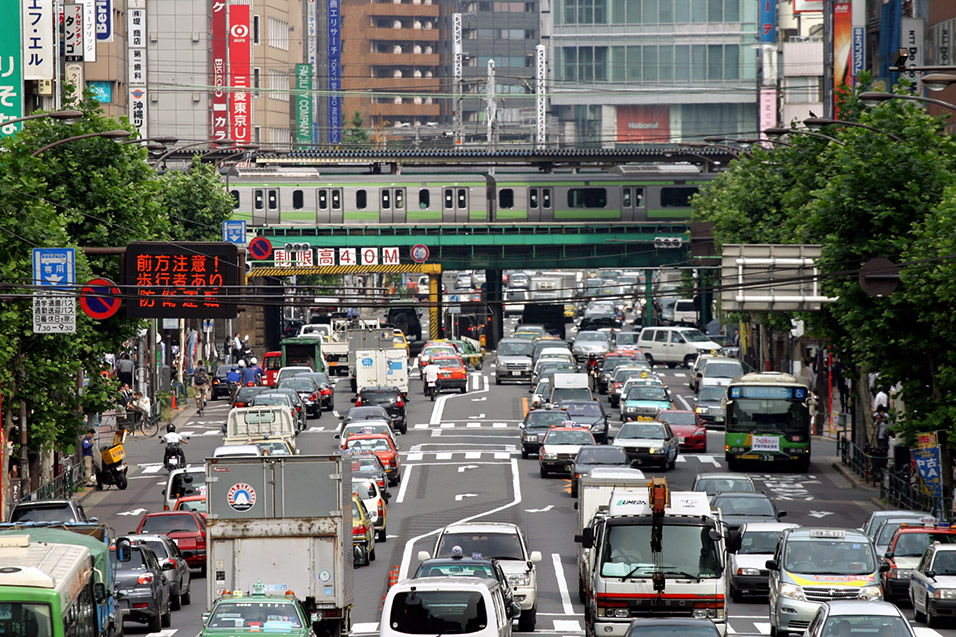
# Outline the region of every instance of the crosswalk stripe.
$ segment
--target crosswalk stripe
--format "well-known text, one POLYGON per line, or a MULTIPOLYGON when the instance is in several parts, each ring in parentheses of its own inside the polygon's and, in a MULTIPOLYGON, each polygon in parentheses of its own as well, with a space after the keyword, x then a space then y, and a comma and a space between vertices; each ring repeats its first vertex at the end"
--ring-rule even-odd
POLYGON ((352 634, 360 633, 365 634, 376 633, 378 632, 379 622, 368 622, 366 623, 353 623, 351 631, 352 634))
POLYGON ((423 458, 423 453, 419 452, 409 452, 406 457, 406 462, 410 462, 421 461, 423 458))
POLYGON ((481 456, 481 452, 466 452, 465 457, 466 460, 479 459, 480 459, 481 456))
POLYGON ((452 459, 452 452, 437 452, 435 456, 436 460, 448 460, 452 459))
POLYGON ((769 622, 763 623, 765 622, 754 622, 753 624, 756 630, 762 635, 770 635, 770 626, 771 626, 769 622))

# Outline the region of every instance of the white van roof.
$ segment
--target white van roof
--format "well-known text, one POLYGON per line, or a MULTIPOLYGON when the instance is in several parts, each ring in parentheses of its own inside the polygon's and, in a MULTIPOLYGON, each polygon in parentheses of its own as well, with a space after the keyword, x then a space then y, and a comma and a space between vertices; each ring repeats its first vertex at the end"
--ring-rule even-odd
POLYGON ((581 373, 555 373, 553 376, 553 389, 589 388, 589 379, 587 374, 581 373))

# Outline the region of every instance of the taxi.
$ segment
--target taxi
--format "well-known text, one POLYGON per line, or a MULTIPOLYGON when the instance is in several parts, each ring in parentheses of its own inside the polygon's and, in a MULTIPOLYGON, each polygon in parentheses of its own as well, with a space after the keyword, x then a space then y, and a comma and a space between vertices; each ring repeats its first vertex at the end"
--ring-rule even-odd
POLYGON ((305 610, 292 592, 284 595, 265 595, 265 584, 257 583, 251 596, 247 596, 238 591, 234 593, 226 592, 214 602, 210 613, 204 615, 204 623, 200 637, 232 637, 245 634, 282 634, 291 637, 313 637, 312 624, 305 610))
POLYGON ((450 343, 439 343, 435 341, 428 341, 423 347, 418 357, 419 371, 423 370, 425 366, 431 363, 433 358, 438 357, 458 356, 457 349, 450 343))
POLYGON ((637 351, 629 350, 614 350, 605 355, 601 364, 601 372, 598 376, 596 382, 598 392, 602 394, 607 393, 609 380, 611 375, 616 367, 620 365, 627 365, 633 362, 643 360, 637 351))
POLYGON ((900 525, 887 547, 885 558, 891 569, 881 573, 885 601, 895 601, 906 599, 909 589, 911 576, 928 547, 934 544, 956 544, 956 530, 947 525, 926 525, 905 523, 900 525))
POLYGON ((334 438, 341 441, 340 448, 344 450, 348 439, 356 435, 369 434, 379 434, 386 435, 391 439, 393 443, 397 448, 398 444, 393 431, 389 422, 382 420, 371 420, 367 421, 357 421, 349 423, 344 423, 339 431, 334 434, 334 438))
POLYGON ((653 421, 659 412, 674 409, 668 390, 662 384, 637 384, 632 378, 626 385, 620 401, 621 421, 653 421))
POLYGON ((636 377, 645 378, 655 375, 648 365, 641 366, 636 359, 633 363, 629 363, 625 365, 618 365, 609 377, 607 391, 609 402, 612 407, 618 407, 624 384, 630 378, 636 377))
POLYGON ((206 494, 196 495, 184 496, 177 499, 173 505, 172 510, 177 511, 195 511, 201 514, 202 517, 205 521, 207 514, 206 494))
POLYGON ((540 476, 545 479, 552 473, 560 473, 570 475, 574 460, 583 445, 593 445, 597 444, 594 437, 586 426, 573 425, 567 426, 552 426, 545 434, 538 451, 540 476))
POLYGON ((410 348, 406 337, 402 330, 394 329, 393 346, 398 349, 404 349, 407 358, 410 358, 410 348))
POLYGON ((452 339, 450 341, 456 348, 464 363, 476 370, 481 370, 483 366, 484 352, 476 347, 472 342, 466 340, 452 339))
POLYGON ((450 389, 458 389, 462 393, 466 393, 467 381, 467 370, 462 359, 456 355, 447 356, 443 355, 431 357, 431 363, 439 366, 439 381, 441 390, 450 389))
POLYGON ((397 485, 401 476, 400 462, 398 448, 390 436, 382 434, 358 434, 349 437, 343 444, 343 451, 359 454, 364 453, 373 453, 378 456, 386 472, 391 487, 397 485))
POLYGON ((357 495, 353 493, 352 498, 352 533, 354 562, 355 566, 366 566, 375 559, 375 548, 376 536, 372 522, 367 509, 362 499, 357 495))
POLYGON ((934 544, 926 549, 911 577, 909 588, 909 597, 914 609, 914 616, 917 621, 925 620, 928 626, 933 627, 938 626, 942 618, 950 618, 956 616, 956 544, 934 544))
POLYGON ((352 482, 353 495, 358 496, 364 503, 367 513, 376 533, 376 541, 384 543, 387 537, 387 512, 386 503, 390 496, 387 492, 382 491, 374 478, 367 478, 353 477, 352 482))

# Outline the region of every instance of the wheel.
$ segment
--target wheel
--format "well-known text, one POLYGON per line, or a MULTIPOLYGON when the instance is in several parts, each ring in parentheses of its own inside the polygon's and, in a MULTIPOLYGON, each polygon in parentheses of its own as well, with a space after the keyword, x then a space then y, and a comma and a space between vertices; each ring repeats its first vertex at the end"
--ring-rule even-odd
POLYGON ((171 612, 169 608, 167 608, 166 613, 161 616, 161 624, 162 628, 166 628, 170 627, 171 623, 171 612))
POLYGON ((526 450, 523 448, 522 447, 521 454, 522 459, 528 459, 530 455, 527 450, 526 450))
POLYGON ((730 588, 731 590, 731 594, 732 600, 736 603, 742 603, 743 597, 739 591, 731 584, 730 588))
POLYGON ((676 456, 675 458, 667 463, 667 467, 672 470, 675 468, 676 464, 676 456))
POLYGON ((163 629, 161 616, 157 615, 152 617, 151 617, 147 623, 148 632, 159 632, 163 629))
POLYGON ((683 358, 683 366, 688 369, 692 368, 696 360, 695 356, 689 354, 683 358))
POLYGON ((181 595, 181 601, 183 605, 191 605, 191 589, 187 589, 186 592, 181 595))
POLYGON ((174 595, 171 594, 170 607, 171 610, 180 610, 182 606, 181 596, 178 592, 174 595))
POLYGON ((796 471, 802 473, 806 473, 809 469, 810 461, 810 457, 806 457, 796 461, 796 471))
POLYGON ((927 604, 926 611, 926 623, 927 627, 932 628, 939 628, 942 622, 939 617, 933 613, 931 609, 927 604))
POLYGON ((369 561, 375 561, 376 559, 376 549, 373 548, 369 553, 369 561))
POLYGON ((576 486, 576 482, 572 482, 572 484, 570 492, 571 497, 577 497, 578 493, 578 490, 576 486))
POLYGON ((770 627, 770 637, 780 637, 781 634, 779 632, 773 624, 771 624, 770 627))
POLYGON ((407 434, 407 423, 401 426, 400 430, 403 435, 407 434))
POLYGON ((500 378, 496 376, 495 379, 495 384, 497 385, 501 385, 502 383, 502 382, 500 378))
POLYGON ((669 369, 673 369, 677 367, 677 364, 675 363, 667 363, 666 365, 669 369))
POLYGON ((528 610, 521 613, 518 623, 518 630, 522 632, 533 632, 536 624, 536 606, 528 610))
POLYGON ((655 363, 653 356, 649 354, 645 354, 645 357, 650 367, 654 368, 652 367, 656 364, 655 363))
POLYGON ((125 490, 128 485, 128 479, 126 474, 119 474, 116 480, 117 487, 121 490, 125 490))
POLYGON ((462 386, 460 390, 461 395, 462 394, 464 394, 467 392, 467 388, 466 386, 462 386))
POLYGON ((387 536, 386 529, 384 528, 377 532, 376 537, 376 541, 380 543, 385 543, 387 540, 387 536))
POLYGON ((542 466, 540 468, 539 466, 540 477, 543 478, 548 478, 548 473, 546 469, 542 466))
POLYGON ((157 433, 159 428, 157 420, 146 419, 148 420, 141 421, 140 427, 143 434, 147 436, 153 436, 157 433))

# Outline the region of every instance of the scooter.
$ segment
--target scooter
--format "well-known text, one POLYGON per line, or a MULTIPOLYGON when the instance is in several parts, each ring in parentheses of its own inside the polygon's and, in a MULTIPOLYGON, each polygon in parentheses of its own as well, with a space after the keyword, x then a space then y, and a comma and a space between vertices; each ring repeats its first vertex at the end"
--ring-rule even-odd
POLYGON ((185 465, 185 457, 181 447, 181 443, 177 442, 172 442, 170 443, 166 443, 166 449, 164 459, 164 467, 170 472, 185 465))
POLYGON ((426 380, 426 393, 430 398, 433 403, 441 390, 440 385, 440 381, 428 382, 426 380))
POLYGON ((101 450, 101 467, 95 470, 97 490, 101 490, 108 485, 115 485, 121 490, 125 490, 128 485, 128 466, 125 459, 125 450, 124 445, 128 430, 124 428, 116 431, 111 445, 101 450))

